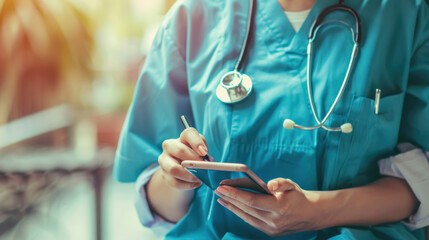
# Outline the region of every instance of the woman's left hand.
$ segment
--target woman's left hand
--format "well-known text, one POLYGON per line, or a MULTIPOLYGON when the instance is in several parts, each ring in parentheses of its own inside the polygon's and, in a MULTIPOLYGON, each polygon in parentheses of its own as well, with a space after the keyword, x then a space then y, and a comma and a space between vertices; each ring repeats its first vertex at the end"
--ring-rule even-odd
POLYGON ((221 197, 218 202, 251 225, 271 236, 280 236, 300 232, 321 229, 318 225, 323 217, 318 209, 317 204, 318 194, 310 191, 304 191, 295 183, 288 179, 278 178, 268 182, 268 187, 272 195, 254 193, 247 191, 224 185, 217 188, 215 192, 221 197))

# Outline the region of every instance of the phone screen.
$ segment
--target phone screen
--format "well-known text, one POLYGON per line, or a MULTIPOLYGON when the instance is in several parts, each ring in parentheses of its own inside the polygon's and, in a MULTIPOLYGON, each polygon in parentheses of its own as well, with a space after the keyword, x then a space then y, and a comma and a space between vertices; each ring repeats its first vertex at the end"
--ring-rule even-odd
POLYGON ((265 190, 250 177, 244 172, 230 171, 214 170, 191 168, 186 169, 199 179, 210 188, 214 191, 218 186, 222 185, 226 185, 253 192, 260 193, 269 194, 265 190))

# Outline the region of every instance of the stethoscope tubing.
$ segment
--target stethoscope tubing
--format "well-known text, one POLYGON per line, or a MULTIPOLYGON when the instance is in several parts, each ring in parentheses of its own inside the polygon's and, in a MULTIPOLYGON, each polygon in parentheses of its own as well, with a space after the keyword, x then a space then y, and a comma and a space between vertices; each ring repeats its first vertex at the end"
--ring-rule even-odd
POLYGON ((242 46, 240 52, 240 54, 236 62, 234 69, 234 71, 238 71, 240 67, 242 60, 243 57, 246 51, 249 37, 251 29, 252 23, 253 22, 252 19, 253 15, 254 3, 255 0, 250 0, 249 10, 247 22, 246 31, 242 46))
POLYGON ((325 126, 325 124, 333 112, 340 100, 344 93, 348 83, 350 79, 351 74, 357 55, 358 49, 358 45, 355 41, 353 48, 347 70, 345 77, 338 93, 331 107, 325 117, 320 121, 317 114, 314 103, 314 99, 312 89, 312 79, 311 75, 312 71, 311 72, 312 66, 312 57, 313 39, 311 39, 308 44, 307 51, 308 56, 307 59, 307 86, 308 96, 313 116, 318 125, 310 127, 303 126, 295 124, 295 127, 304 130, 313 130, 321 127, 329 131, 342 131, 341 127, 331 127, 325 126))
MULTIPOLYGON (((357 55, 361 38, 360 29, 360 20, 358 14, 352 9, 344 5, 344 0, 339 0, 339 4, 329 7, 321 12, 313 23, 310 29, 308 37, 309 41, 307 47, 307 91, 312 113, 317 125, 313 126, 304 126, 296 124, 291 119, 286 119, 284 123, 284 127, 290 129, 296 128, 304 130, 312 130, 322 128, 328 131, 340 131, 344 133, 352 132, 352 126, 349 122, 337 127, 324 126, 335 109, 344 93, 350 79, 351 73, 353 69, 357 55), (312 89, 312 73, 313 43, 320 28, 325 24, 323 21, 326 16, 330 13, 337 10, 344 11, 352 15, 355 20, 355 31, 350 27, 354 43, 346 73, 341 86, 334 101, 325 117, 324 116, 321 122, 317 115, 312 89)), ((234 70, 223 75, 216 91, 216 94, 220 101, 228 104, 240 102, 250 94, 252 87, 252 81, 248 76, 240 73, 239 70, 248 45, 249 36, 251 31, 253 21, 255 0, 249 0, 249 9, 246 30, 239 56, 235 64, 234 70), (243 80, 242 76, 246 76, 247 87, 235 86, 237 84, 231 84, 231 75, 238 75, 240 76, 240 84, 243 80), (230 91, 236 88, 241 90, 239 91, 230 91), (234 97, 233 97, 229 94, 234 94, 234 97)))

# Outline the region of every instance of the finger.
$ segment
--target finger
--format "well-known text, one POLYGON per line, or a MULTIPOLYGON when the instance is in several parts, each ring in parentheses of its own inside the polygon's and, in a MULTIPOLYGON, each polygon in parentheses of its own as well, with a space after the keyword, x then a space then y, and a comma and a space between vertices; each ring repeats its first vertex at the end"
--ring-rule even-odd
MULTIPOLYGON (((208 156, 208 160, 207 158, 203 158, 203 160, 207 161, 214 162, 214 158, 210 155, 206 155, 204 156, 208 156)), ((203 140, 205 144, 205 146, 208 146, 207 142, 204 136, 200 134, 199 134, 200 136, 203 140)))
POLYGON ((223 195, 216 190, 215 189, 215 193, 223 199, 227 201, 228 202, 232 203, 232 204, 250 215, 263 221, 269 217, 271 212, 254 208, 243 203, 237 200, 224 195, 223 195))
POLYGON ((238 201, 246 205, 260 210, 271 211, 273 207, 274 205, 275 207, 275 200, 276 200, 272 195, 253 193, 249 191, 242 190, 232 187, 224 185, 220 186, 216 189, 216 190, 222 194, 223 195, 229 197, 238 201))
POLYGON ((206 145, 203 139, 200 135, 195 128, 187 128, 181 133, 180 138, 179 138, 182 143, 187 144, 198 154, 201 156, 205 156, 208 154, 208 150, 206 145))
POLYGON ((223 206, 245 221, 246 222, 256 228, 262 231, 263 231, 270 228, 266 223, 259 219, 247 213, 228 201, 221 199, 216 200, 223 206))
POLYGON ((206 146, 208 146, 207 142, 204 136, 200 134, 199 133, 200 136, 203 140, 206 146))
POLYGON ((178 140, 179 139, 169 139, 164 141, 162 145, 163 151, 176 158, 180 160, 201 160, 200 156, 194 151, 186 145, 178 140))
POLYGON ((158 161, 163 171, 167 174, 172 176, 173 177, 183 181, 195 183, 196 182, 200 182, 200 180, 193 175, 179 164, 178 161, 169 155, 165 153, 162 153, 159 158, 158 161))
POLYGON ((190 182, 181 180, 174 177, 167 173, 162 170, 162 175, 161 175, 163 179, 167 184, 168 185, 174 188, 185 190, 189 190, 197 188, 201 186, 203 184, 200 182, 190 182))
POLYGON ((296 190, 298 186, 291 180, 289 179, 279 178, 275 178, 277 179, 270 180, 267 185, 270 191, 273 192, 282 192, 296 190))

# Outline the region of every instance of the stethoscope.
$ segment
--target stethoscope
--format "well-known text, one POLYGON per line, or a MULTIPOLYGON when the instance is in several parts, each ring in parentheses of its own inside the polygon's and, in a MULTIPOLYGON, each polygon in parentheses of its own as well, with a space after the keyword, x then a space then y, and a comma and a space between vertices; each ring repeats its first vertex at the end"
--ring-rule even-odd
MULTIPOLYGON (((296 124, 292 119, 285 119, 282 126, 287 129, 292 129, 296 128, 304 130, 312 130, 322 128, 328 131, 340 131, 344 133, 350 133, 353 129, 352 124, 348 123, 344 123, 339 127, 329 127, 325 125, 341 98, 348 84, 358 51, 358 47, 360 43, 360 22, 358 14, 352 9, 344 5, 344 0, 339 0, 339 3, 326 9, 316 18, 311 27, 308 35, 307 56, 307 86, 308 96, 312 112, 317 125, 313 126, 304 126, 296 124), (324 24, 322 23, 325 17, 330 13, 337 10, 346 12, 352 15, 355 20, 355 29, 349 28, 353 36, 353 47, 346 74, 340 89, 333 103, 325 117, 320 121, 317 115, 314 104, 311 75, 313 44, 319 30, 324 24)), ((216 94, 219 100, 226 104, 230 104, 239 102, 246 98, 252 91, 252 79, 247 75, 239 72, 239 68, 247 46, 252 23, 254 0, 250 0, 248 19, 246 32, 239 56, 233 71, 228 72, 221 77, 220 82, 216 90, 216 94)))

